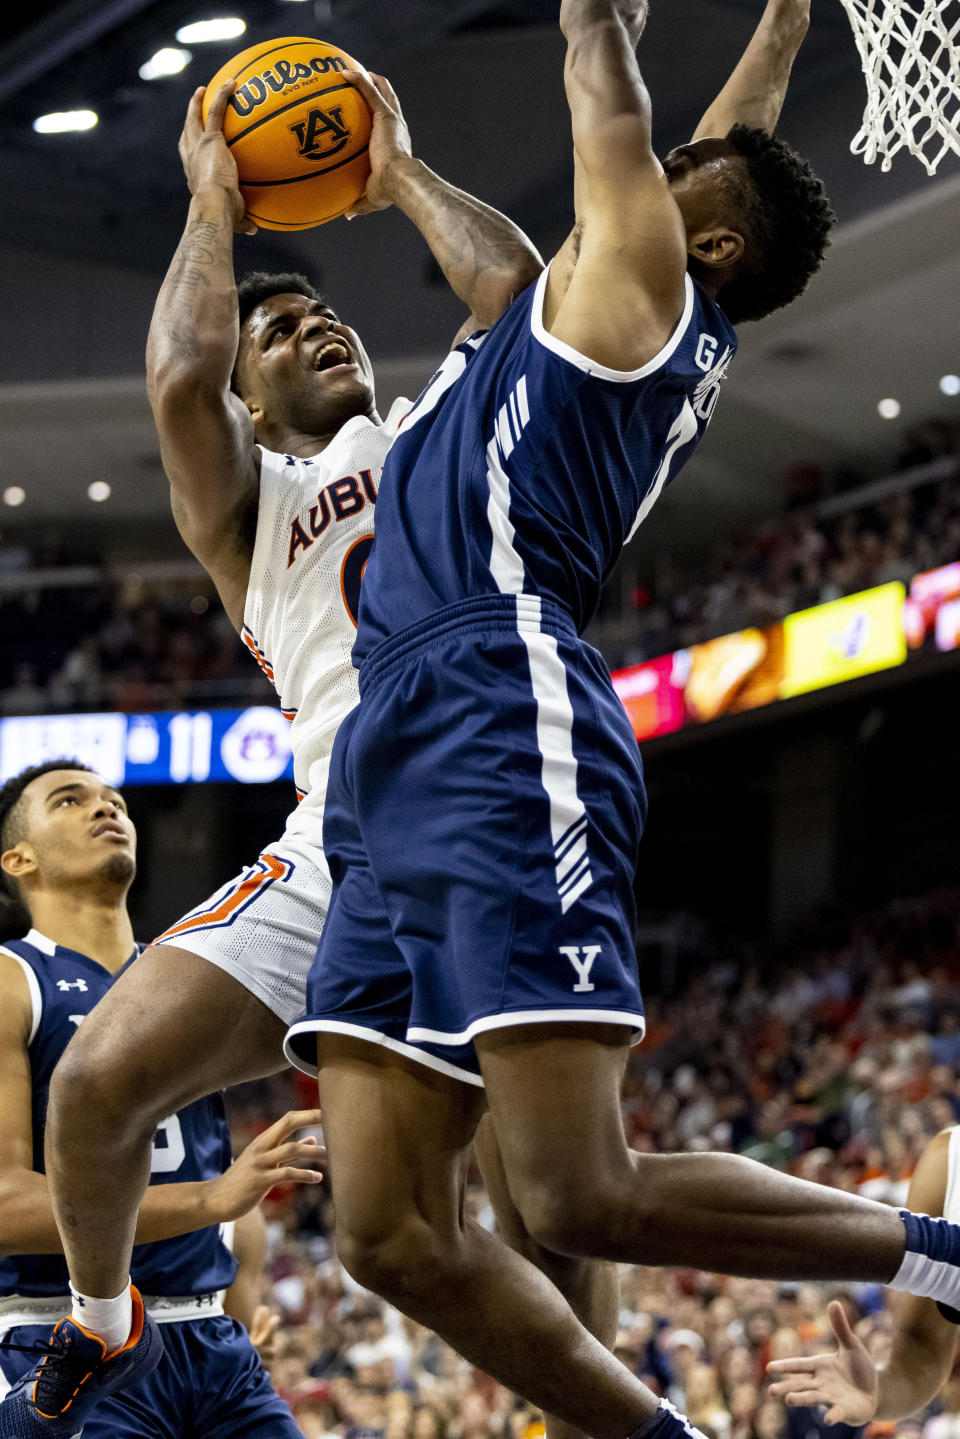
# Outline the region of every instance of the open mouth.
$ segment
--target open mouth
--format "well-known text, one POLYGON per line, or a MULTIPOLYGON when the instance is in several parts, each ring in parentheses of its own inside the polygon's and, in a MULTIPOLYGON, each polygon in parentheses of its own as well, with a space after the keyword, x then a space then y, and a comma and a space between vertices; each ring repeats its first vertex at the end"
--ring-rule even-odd
POLYGON ((332 340, 325 343, 316 354, 314 362, 314 370, 318 372, 342 365, 352 363, 350 354, 345 344, 339 340, 332 340))

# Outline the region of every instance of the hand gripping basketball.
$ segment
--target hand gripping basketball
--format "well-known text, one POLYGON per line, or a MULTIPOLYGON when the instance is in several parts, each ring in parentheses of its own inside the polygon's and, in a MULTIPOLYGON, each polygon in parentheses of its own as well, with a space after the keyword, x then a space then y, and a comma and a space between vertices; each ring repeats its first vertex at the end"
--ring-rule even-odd
POLYGON ((236 83, 231 78, 219 87, 204 122, 202 108, 205 91, 204 86, 195 91, 190 101, 178 148, 189 188, 193 196, 205 188, 218 188, 228 196, 233 205, 235 231, 248 234, 257 233, 256 224, 244 218, 245 204, 240 190, 236 163, 224 139, 222 128, 225 110, 236 83))
POLYGON ((362 70, 347 70, 342 78, 357 88, 370 106, 373 122, 369 148, 371 171, 364 194, 346 213, 346 219, 390 207, 393 202, 390 186, 393 170, 397 163, 412 156, 411 138, 396 94, 386 77, 362 70))

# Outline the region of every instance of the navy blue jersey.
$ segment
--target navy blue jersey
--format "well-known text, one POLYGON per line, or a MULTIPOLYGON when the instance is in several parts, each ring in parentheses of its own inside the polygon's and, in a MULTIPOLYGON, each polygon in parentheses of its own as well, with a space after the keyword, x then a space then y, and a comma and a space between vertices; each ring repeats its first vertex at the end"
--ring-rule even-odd
POLYGON ((541 318, 546 272, 514 302, 489 333, 475 336, 453 350, 404 420, 386 460, 377 506, 376 541, 365 570, 354 659, 357 664, 384 639, 459 601, 497 593, 538 595, 563 607, 581 634, 595 612, 602 587, 626 542, 703 436, 736 343, 734 331, 716 304, 687 275, 684 313, 673 335, 658 355, 634 373, 615 372, 585 358, 544 331, 541 318))
MULTIPOLYGON (((53 943, 33 929, 24 939, 5 942, 1 949, 19 960, 29 984, 34 1015, 28 1050, 32 1077, 33 1168, 44 1173, 44 1133, 50 1081, 54 1068, 77 1027, 118 978, 81 953, 53 943)), ((223 1242, 217 1225, 187 1235, 134 1247, 131 1278, 144 1295, 181 1296, 213 1293, 232 1284, 237 1263, 223 1242)), ((223 1099, 215 1094, 189 1106, 161 1124, 154 1139, 151 1184, 203 1181, 220 1176, 231 1163, 230 1139, 223 1099)), ((26 1256, 0 1256, 0 1294, 42 1297, 67 1295, 69 1286, 66 1260, 56 1255, 26 1256)))

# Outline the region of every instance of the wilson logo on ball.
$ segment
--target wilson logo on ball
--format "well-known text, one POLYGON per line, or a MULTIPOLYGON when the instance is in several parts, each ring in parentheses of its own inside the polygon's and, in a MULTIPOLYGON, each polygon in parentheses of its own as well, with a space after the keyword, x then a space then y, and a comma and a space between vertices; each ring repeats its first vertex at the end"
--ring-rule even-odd
POLYGON ((350 128, 344 123, 342 106, 335 106, 328 110, 312 109, 305 118, 288 127, 297 138, 299 155, 304 159, 320 161, 328 158, 343 149, 350 137, 350 128))
POLYGON ((237 114, 245 118, 267 99, 270 93, 279 93, 290 86, 309 79, 316 75, 323 75, 331 72, 338 74, 347 68, 346 62, 338 56, 315 56, 308 62, 279 60, 273 68, 266 69, 243 84, 231 97, 229 103, 237 114))

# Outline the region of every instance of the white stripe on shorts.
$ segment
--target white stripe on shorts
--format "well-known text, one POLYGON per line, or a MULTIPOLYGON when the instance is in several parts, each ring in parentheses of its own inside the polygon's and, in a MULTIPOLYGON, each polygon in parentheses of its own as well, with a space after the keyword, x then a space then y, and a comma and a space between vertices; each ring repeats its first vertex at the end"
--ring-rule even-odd
POLYGON ((593 881, 587 853, 587 818, 584 806, 577 792, 577 763, 572 744, 573 713, 567 687, 566 671, 554 636, 543 633, 540 626, 540 597, 517 594, 518 630, 527 650, 533 691, 537 704, 537 742, 543 759, 542 782, 549 799, 551 833, 556 861, 556 878, 562 912, 566 913, 593 881), (579 829, 574 843, 570 846, 571 832, 579 829))
MULTIPOLYGON (((510 480, 501 462, 496 436, 487 445, 489 495, 487 514, 492 536, 490 570, 501 592, 516 597, 518 630, 527 650, 533 692, 537 705, 537 742, 543 760, 542 783, 548 795, 551 833, 555 856, 557 889, 564 915, 593 882, 587 851, 587 814, 577 792, 577 763, 572 744, 573 712, 568 693, 566 671, 555 638, 542 631, 540 597, 523 593, 524 565, 514 543, 515 530, 509 518, 510 480), (572 847, 573 831, 580 827, 572 847)), ((521 397, 521 409, 528 418, 525 384, 521 397)))
POLYGON ((318 1074, 317 1066, 298 1053, 290 1041, 302 1034, 334 1033, 354 1037, 389 1049, 438 1072, 474 1086, 483 1087, 483 1080, 479 1075, 443 1059, 410 1043, 393 1038, 376 1029, 349 1021, 305 1018, 290 1026, 284 1041, 284 1053, 289 1062, 302 1072, 314 1076, 318 1074))

